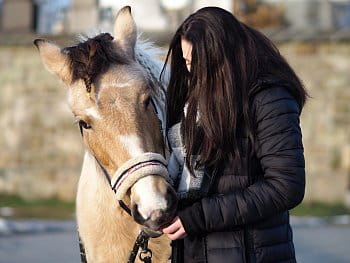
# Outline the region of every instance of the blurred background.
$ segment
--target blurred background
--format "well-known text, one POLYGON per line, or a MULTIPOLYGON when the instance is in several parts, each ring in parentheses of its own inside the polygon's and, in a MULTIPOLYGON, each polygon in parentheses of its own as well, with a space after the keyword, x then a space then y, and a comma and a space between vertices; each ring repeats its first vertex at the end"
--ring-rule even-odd
POLYGON ((79 262, 76 240, 74 218, 74 198, 82 160, 83 148, 78 130, 66 102, 64 85, 42 67, 38 53, 32 43, 35 38, 46 38, 65 46, 77 43, 79 34, 92 35, 101 32, 111 32, 117 10, 126 5, 130 5, 139 30, 145 38, 162 47, 165 53, 170 39, 178 25, 191 13, 204 6, 219 6, 232 12, 242 21, 260 30, 273 40, 302 80, 311 96, 304 109, 301 120, 306 162, 307 190, 303 204, 291 211, 299 262, 350 262, 349 250, 350 236, 350 0, 131 0, 0 0, 0 247, 0 263, 22 262, 24 258, 28 262, 79 262), (62 251, 56 249, 63 246, 62 251))

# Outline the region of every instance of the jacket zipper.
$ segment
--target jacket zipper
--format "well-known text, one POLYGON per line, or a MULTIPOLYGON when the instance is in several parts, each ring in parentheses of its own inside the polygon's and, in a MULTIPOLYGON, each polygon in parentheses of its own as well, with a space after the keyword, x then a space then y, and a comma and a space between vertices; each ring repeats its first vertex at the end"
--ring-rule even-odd
POLYGON ((207 236, 205 236, 203 237, 204 247, 204 254, 205 262, 208 263, 207 247, 207 236))
POLYGON ((243 239, 244 251, 243 256, 244 254, 244 259, 243 259, 245 263, 248 263, 249 255, 248 247, 249 249, 248 242, 248 231, 246 227, 243 230, 243 239))

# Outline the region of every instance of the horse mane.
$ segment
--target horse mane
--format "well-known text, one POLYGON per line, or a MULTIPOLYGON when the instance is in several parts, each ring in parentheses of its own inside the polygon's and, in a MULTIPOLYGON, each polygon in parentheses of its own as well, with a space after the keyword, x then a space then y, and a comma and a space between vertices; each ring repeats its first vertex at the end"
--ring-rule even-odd
POLYGON ((163 62, 159 59, 165 54, 161 49, 157 47, 151 42, 147 40, 142 39, 141 36, 138 36, 135 48, 135 58, 138 63, 144 68, 148 80, 150 80, 153 85, 149 88, 153 89, 154 95, 161 96, 165 95, 168 83, 168 75, 164 78, 160 79, 161 73, 163 66, 163 62), (157 94, 161 92, 163 94, 157 94))
MULTIPOLYGON (((146 74, 149 81, 150 87, 152 94, 152 98, 156 105, 158 113, 158 118, 160 119, 162 128, 162 134, 165 142, 167 141, 166 130, 166 92, 168 84, 169 78, 169 72, 166 71, 162 78, 160 78, 163 67, 163 63, 160 59, 164 53, 160 48, 156 47, 151 42, 142 39, 140 35, 139 35, 136 42, 135 51, 135 58, 138 63, 144 68, 146 74)), ((166 145, 167 148, 167 142, 166 145)))
POLYGON ((69 56, 69 66, 71 70, 72 74, 72 83, 80 79, 84 80, 85 83, 88 89, 98 76, 106 72, 111 64, 125 64, 129 62, 123 55, 118 53, 113 43, 113 37, 108 33, 102 33, 92 38, 87 38, 84 42, 84 40, 77 45, 65 48, 62 50, 69 56))

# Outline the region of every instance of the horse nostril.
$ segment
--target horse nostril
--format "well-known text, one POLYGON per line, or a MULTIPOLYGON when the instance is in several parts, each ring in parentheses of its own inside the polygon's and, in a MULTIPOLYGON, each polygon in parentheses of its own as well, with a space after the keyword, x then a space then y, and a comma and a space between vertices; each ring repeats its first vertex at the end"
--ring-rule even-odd
POLYGON ((152 221, 156 221, 158 219, 163 215, 164 211, 165 210, 159 209, 152 211, 150 217, 150 218, 152 221))

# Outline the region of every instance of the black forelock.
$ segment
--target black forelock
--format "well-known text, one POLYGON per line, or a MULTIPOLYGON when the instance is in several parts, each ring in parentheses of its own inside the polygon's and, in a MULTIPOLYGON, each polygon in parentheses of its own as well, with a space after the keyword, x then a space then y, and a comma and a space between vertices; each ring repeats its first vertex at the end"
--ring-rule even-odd
POLYGON ((72 74, 72 83, 77 80, 81 79, 90 84, 94 82, 99 75, 104 73, 107 71, 111 64, 127 64, 128 60, 123 53, 118 53, 115 46, 113 42, 113 37, 108 33, 102 33, 92 38, 89 38, 85 41, 78 44, 74 46, 64 48, 63 51, 68 55, 70 63, 70 67, 72 74))

